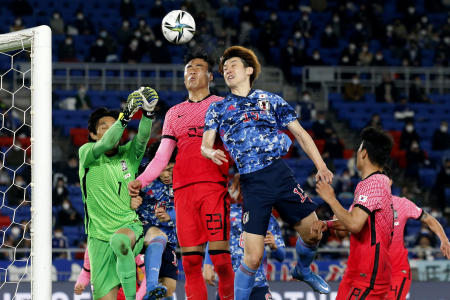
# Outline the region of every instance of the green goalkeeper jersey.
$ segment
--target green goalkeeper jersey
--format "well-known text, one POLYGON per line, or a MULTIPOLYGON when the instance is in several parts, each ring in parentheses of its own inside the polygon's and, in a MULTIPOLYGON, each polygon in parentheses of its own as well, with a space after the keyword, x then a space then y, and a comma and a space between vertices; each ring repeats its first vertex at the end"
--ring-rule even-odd
POLYGON ((129 182, 135 179, 141 161, 149 138, 152 124, 150 119, 142 117, 137 135, 128 143, 119 147, 117 153, 111 156, 104 154, 119 141, 124 129, 119 120, 107 131, 100 141, 87 143, 79 149, 80 166, 79 173, 85 209, 85 227, 88 235, 100 240, 109 241, 111 235, 120 228, 132 222, 139 222, 137 214, 130 206, 130 198, 127 187, 129 182))

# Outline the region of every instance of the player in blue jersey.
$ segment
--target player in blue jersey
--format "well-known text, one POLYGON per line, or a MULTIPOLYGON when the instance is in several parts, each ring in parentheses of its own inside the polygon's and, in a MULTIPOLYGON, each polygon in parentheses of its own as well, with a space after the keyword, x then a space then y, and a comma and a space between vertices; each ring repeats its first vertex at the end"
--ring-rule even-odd
POLYGON ((290 138, 279 129, 286 126, 317 168, 316 180, 331 183, 333 175, 328 169, 312 139, 299 123, 294 109, 283 99, 275 94, 250 88, 260 72, 260 65, 253 51, 239 46, 234 46, 225 50, 218 69, 224 76, 225 82, 232 92, 225 99, 211 104, 205 117, 205 125, 201 150, 203 155, 219 165, 227 161, 224 153, 219 149, 212 149, 218 132, 225 146, 239 169, 243 200, 244 259, 235 275, 235 300, 248 299, 255 280, 255 275, 263 257, 264 249, 264 240, 273 207, 277 210, 284 221, 293 226, 300 235, 296 247, 298 258, 297 264, 292 273, 293 278, 305 281, 316 291, 322 293, 330 293, 329 285, 319 276, 311 272, 310 265, 315 255, 318 243, 322 236, 320 232, 311 232, 311 227, 317 216, 314 211, 317 206, 304 192, 281 157, 286 154, 291 144, 290 138))
MULTIPOLYGON (((167 165, 158 178, 145 187, 141 189, 140 196, 142 203, 137 210, 139 217, 143 224, 145 234, 144 243, 146 247, 145 254, 146 285, 147 291, 144 300, 161 299, 173 299, 173 294, 175 290, 178 273, 177 256, 176 258, 175 250, 177 243, 174 202, 172 183, 172 172, 175 161, 175 151, 167 165)), ((160 143, 153 143, 149 149, 149 156, 151 160, 160 143)), ((144 170, 146 166, 142 164, 140 171, 144 170)))
MULTIPOLYGON (((241 263, 242 258, 244 255, 244 247, 242 235, 242 207, 241 203, 232 203, 230 207, 230 249, 233 268, 236 273, 241 263)), ((263 243, 270 248, 271 257, 279 261, 283 261, 285 256, 285 246, 278 223, 275 218, 271 215, 267 232, 263 243)), ((255 281, 250 294, 250 299, 255 300, 267 300, 272 299, 267 280, 267 254, 264 250, 263 260, 255 275, 255 281)), ((213 269, 213 265, 209 256, 208 252, 205 252, 204 276, 207 283, 211 285, 215 285, 215 274, 213 269)), ((239 175, 234 178, 233 184, 234 190, 229 192, 232 194, 236 190, 239 195, 239 175)), ((220 299, 217 294, 217 299, 220 299)))

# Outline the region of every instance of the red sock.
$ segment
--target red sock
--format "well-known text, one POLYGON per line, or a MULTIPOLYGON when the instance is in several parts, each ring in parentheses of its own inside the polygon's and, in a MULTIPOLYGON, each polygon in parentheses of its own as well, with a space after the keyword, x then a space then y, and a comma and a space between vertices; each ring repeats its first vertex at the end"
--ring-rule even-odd
POLYGON ((231 259, 230 252, 226 250, 209 250, 209 253, 214 266, 215 271, 219 278, 219 287, 218 287, 220 298, 222 300, 234 300, 234 272, 232 268, 232 264, 231 259))
POLYGON ((182 254, 182 262, 185 275, 185 290, 187 299, 198 300, 207 300, 207 294, 206 285, 202 273, 203 253, 199 252, 187 252, 182 254))

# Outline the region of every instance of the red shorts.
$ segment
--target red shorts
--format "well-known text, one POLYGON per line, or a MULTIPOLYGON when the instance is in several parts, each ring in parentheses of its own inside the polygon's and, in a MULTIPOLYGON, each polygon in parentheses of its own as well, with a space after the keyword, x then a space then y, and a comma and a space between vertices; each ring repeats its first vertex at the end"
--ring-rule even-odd
POLYGON ((220 183, 204 182, 190 185, 174 190, 174 200, 176 215, 176 222, 178 242, 181 247, 189 247, 201 245, 209 241, 222 241, 229 240, 230 228, 229 212, 230 206, 228 192, 227 188, 220 183))
POLYGON ((389 289, 389 285, 376 285, 372 288, 370 288, 369 284, 362 283, 354 280, 349 279, 344 277, 339 286, 337 297, 336 296, 335 300, 384 300, 387 294, 389 289))
POLYGON ((386 300, 402 300, 406 299, 406 297, 410 289, 411 283, 411 278, 410 276, 400 275, 393 275, 391 280, 391 284, 390 289, 386 298, 386 300))

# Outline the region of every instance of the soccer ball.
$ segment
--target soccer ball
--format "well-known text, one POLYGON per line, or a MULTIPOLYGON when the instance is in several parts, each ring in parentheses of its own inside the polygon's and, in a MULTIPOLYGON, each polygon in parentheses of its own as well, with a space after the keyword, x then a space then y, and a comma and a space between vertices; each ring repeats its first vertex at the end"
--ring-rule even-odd
POLYGON ((176 44, 181 44, 189 42, 192 38, 195 32, 195 23, 194 19, 188 12, 180 10, 174 10, 170 12, 163 18, 161 26, 164 37, 170 42, 176 44))

